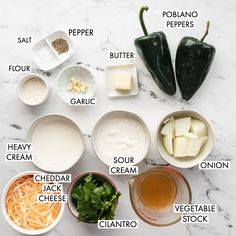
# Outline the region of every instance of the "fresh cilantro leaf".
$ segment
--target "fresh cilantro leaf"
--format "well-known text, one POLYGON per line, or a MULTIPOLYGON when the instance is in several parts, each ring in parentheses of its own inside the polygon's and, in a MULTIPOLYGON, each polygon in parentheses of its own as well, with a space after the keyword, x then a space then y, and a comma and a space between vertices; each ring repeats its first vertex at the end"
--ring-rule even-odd
POLYGON ((107 182, 104 182, 103 184, 104 190, 104 194, 105 196, 109 196, 112 192, 113 188, 111 184, 107 182))
POLYGON ((85 179, 84 178, 85 182, 87 182, 87 183, 91 181, 92 179, 92 174, 89 174, 85 179))

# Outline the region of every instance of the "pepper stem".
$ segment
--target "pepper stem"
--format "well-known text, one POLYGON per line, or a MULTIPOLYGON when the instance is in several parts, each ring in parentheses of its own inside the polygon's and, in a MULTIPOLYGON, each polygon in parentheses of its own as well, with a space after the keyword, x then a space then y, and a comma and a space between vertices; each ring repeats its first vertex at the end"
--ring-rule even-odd
POLYGON ((148 10, 148 6, 144 6, 142 7, 141 8, 139 14, 139 18, 141 26, 145 36, 149 35, 148 34, 145 24, 143 18, 143 12, 148 10))
POLYGON ((201 39, 200 38, 200 42, 203 42, 205 38, 208 34, 210 23, 211 22, 207 21, 206 29, 205 33, 201 39))

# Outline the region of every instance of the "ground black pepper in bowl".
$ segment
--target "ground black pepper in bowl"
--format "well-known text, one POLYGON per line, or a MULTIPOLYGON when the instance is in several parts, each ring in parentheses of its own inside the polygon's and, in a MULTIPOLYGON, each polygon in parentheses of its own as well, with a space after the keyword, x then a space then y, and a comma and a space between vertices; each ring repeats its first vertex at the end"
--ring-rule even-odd
POLYGON ((59 55, 63 53, 65 53, 69 50, 69 46, 66 40, 65 40, 61 38, 57 38, 59 39, 55 39, 52 43, 53 48, 57 51, 59 55))

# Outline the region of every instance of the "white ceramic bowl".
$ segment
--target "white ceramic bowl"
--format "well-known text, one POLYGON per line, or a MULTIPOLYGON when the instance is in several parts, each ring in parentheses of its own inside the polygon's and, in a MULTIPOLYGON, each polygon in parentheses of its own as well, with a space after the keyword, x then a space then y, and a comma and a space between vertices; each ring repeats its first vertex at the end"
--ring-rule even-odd
POLYGON ((31 175, 43 173, 44 172, 34 171, 25 171, 27 172, 23 172, 17 175, 8 182, 3 191, 2 194, 1 202, 3 215, 6 220, 10 226, 16 230, 24 235, 36 235, 43 234, 49 231, 55 227, 58 223, 62 217, 63 213, 64 213, 65 205, 64 203, 61 203, 61 207, 57 217, 52 224, 42 229, 34 230, 25 229, 16 225, 11 219, 8 214, 7 212, 6 205, 6 199, 7 193, 10 187, 15 181, 21 177, 29 175, 31 175))
POLYGON ((73 54, 74 50, 74 45, 70 38, 67 36, 66 32, 62 31, 56 31, 39 40, 33 47, 32 50, 32 56, 35 63, 39 68, 46 71, 51 70, 55 68, 67 60, 73 54), (59 39, 57 38, 61 38, 65 40, 66 40, 69 47, 68 51, 64 53, 58 54, 58 52, 53 48, 52 43, 55 39, 59 39))
MULTIPOLYGON (((125 120, 133 120, 142 130, 143 135, 142 139, 143 139, 142 145, 138 146, 139 152, 140 153, 136 154, 136 158, 133 153, 126 153, 122 155, 125 156, 132 156, 134 157, 134 161, 135 162, 130 165, 135 165, 142 161, 147 155, 151 144, 151 140, 149 131, 146 125, 142 119, 138 116, 136 114, 125 111, 113 111, 107 113, 100 118, 94 127, 91 139, 92 144, 94 152, 96 153, 96 155, 105 165, 110 166, 112 165, 112 161, 113 155, 109 150, 109 154, 107 150, 102 150, 102 145, 100 144, 101 138, 99 138, 99 134, 100 135, 102 131, 99 129, 105 124, 109 124, 113 125, 113 121, 117 118, 125 120)), ((127 137, 125 133, 124 126, 123 128, 119 127, 113 127, 113 130, 109 131, 110 132, 114 132, 112 131, 117 130, 124 138, 128 139, 128 142, 136 136, 136 140, 132 140, 131 142, 134 142, 139 138, 137 133, 134 137, 134 135, 135 134, 129 134, 132 136, 127 137)), ((130 145, 128 144, 122 144, 122 141, 118 141, 117 145, 108 143, 106 144, 109 148, 111 144, 112 145, 113 145, 113 151, 117 146, 130 145)), ((120 155, 119 153, 115 153, 116 156, 120 155)), ((112 135, 116 136, 116 134, 112 135)), ((137 144, 136 142, 134 145, 137 144)), ((105 137, 102 138, 105 139, 105 137)))
POLYGON ((49 93, 49 87, 45 79, 43 79, 43 77, 39 75, 34 73, 30 73, 30 74, 25 75, 20 79, 18 84, 17 87, 17 94, 19 98, 23 103, 27 105, 34 106, 39 105, 43 103, 48 99, 49 93), (25 83, 31 79, 34 78, 35 78, 43 82, 46 88, 45 94, 43 94, 42 99, 39 101, 35 103, 33 103, 24 99, 22 94, 22 90, 25 83))
POLYGON ((66 102, 67 104, 71 104, 70 103, 71 98, 90 98, 94 96, 95 90, 95 82, 94 77, 92 73, 86 66, 82 65, 70 65, 62 70, 58 76, 57 83, 57 91, 62 100, 66 102), (85 83, 87 86, 85 93, 80 93, 72 92, 67 90, 67 87, 70 81, 71 77, 74 77, 75 79, 79 79, 80 81, 85 83))
POLYGON ((213 131, 209 122, 202 116, 198 113, 192 110, 178 110, 167 115, 163 118, 158 126, 156 136, 156 145, 159 152, 164 159, 170 164, 177 167, 182 168, 190 168, 197 165, 202 161, 207 158, 210 153, 211 153, 213 146, 213 131), (207 126, 208 134, 208 140, 206 144, 201 148, 200 152, 197 157, 192 157, 176 158, 168 153, 164 147, 162 139, 163 137, 160 132, 163 126, 165 121, 170 117, 179 118, 186 117, 190 117, 195 118, 203 122, 207 126))
POLYGON ((83 135, 78 126, 70 119, 64 116, 59 115, 55 114, 50 114, 38 118, 31 124, 26 137, 25 141, 28 143, 32 143, 33 149, 33 162, 36 166, 45 171, 54 172, 62 172, 67 170, 71 168, 82 156, 84 152, 85 148, 85 141, 83 135))

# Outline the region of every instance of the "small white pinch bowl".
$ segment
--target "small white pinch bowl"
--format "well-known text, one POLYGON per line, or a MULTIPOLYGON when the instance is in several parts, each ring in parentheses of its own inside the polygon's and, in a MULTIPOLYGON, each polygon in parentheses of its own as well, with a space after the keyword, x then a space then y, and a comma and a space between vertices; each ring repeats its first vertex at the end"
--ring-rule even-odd
POLYGON ((212 128, 209 122, 201 115, 195 111, 191 110, 177 110, 177 111, 170 113, 163 118, 159 124, 157 129, 156 136, 156 145, 159 152, 163 159, 173 166, 181 168, 189 168, 193 167, 197 165, 208 157, 212 150, 213 146, 214 137, 212 128), (163 142, 163 137, 160 132, 166 120, 171 117, 177 118, 188 117, 189 117, 197 119, 201 121, 206 125, 208 132, 208 140, 206 144, 202 147, 199 154, 195 157, 186 157, 176 158, 168 153, 165 148, 163 142))
POLYGON ((57 79, 57 92, 61 99, 68 104, 70 104, 71 97, 72 98, 80 99, 83 98, 90 98, 94 96, 96 88, 94 77, 92 72, 86 66, 82 65, 69 65, 60 72, 57 79), (71 77, 75 77, 73 78, 78 79, 87 85, 87 89, 84 93, 80 93, 72 92, 67 90, 67 87, 70 81, 71 77))
POLYGON ((20 100, 25 104, 31 106, 35 106, 40 105, 47 101, 47 100, 49 96, 49 88, 48 84, 44 78, 40 75, 35 73, 31 73, 26 75, 25 75, 22 77, 20 79, 17 86, 17 94, 20 100), (43 94, 42 99, 39 101, 35 103, 33 103, 24 99, 22 95, 22 90, 25 83, 31 79, 32 79, 35 78, 43 82, 46 88, 45 94, 43 94))

